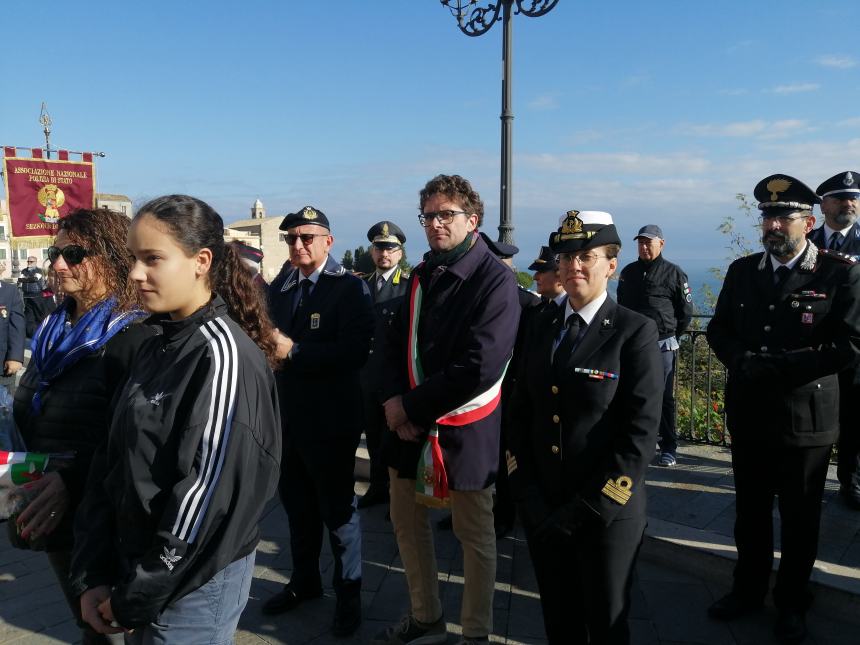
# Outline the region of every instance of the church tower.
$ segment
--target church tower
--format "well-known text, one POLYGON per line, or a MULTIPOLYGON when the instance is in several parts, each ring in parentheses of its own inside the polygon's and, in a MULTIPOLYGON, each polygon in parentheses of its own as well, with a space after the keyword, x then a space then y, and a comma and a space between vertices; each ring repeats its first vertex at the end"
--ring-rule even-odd
POLYGON ((259 199, 256 199, 251 209, 251 219, 262 219, 266 217, 265 209, 262 203, 259 199))

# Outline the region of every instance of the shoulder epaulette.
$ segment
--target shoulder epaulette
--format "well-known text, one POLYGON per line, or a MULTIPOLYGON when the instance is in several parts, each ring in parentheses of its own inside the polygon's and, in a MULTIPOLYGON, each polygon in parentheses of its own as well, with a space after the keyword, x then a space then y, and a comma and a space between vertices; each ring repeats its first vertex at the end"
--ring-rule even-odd
POLYGON ((820 256, 824 256, 848 264, 857 264, 860 259, 860 256, 847 254, 831 249, 818 249, 820 256))

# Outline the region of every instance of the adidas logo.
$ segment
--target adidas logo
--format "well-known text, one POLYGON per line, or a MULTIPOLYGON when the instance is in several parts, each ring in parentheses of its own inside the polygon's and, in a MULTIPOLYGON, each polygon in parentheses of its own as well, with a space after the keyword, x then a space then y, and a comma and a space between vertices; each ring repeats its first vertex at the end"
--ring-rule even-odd
POLYGON ((160 555, 160 559, 164 562, 168 569, 171 571, 173 570, 176 563, 181 560, 182 556, 176 555, 176 548, 168 549, 165 545, 164 550, 164 554, 160 555))
POLYGON ((169 394, 165 394, 164 392, 159 392, 152 397, 148 402, 157 408, 160 404, 169 394))

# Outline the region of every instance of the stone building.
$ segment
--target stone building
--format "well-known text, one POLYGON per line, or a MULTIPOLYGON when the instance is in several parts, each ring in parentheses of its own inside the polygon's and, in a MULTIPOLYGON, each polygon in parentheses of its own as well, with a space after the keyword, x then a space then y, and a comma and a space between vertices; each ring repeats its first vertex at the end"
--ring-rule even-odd
POLYGON ((263 251, 264 258, 261 264, 261 273, 267 282, 271 282, 273 278, 277 276, 285 262, 289 261, 289 250, 283 238, 284 232, 279 230, 279 226, 283 219, 282 216, 267 216, 266 209, 258 198, 251 207, 251 218, 232 222, 225 227, 225 239, 242 239, 230 235, 247 235, 248 239, 243 240, 263 251))

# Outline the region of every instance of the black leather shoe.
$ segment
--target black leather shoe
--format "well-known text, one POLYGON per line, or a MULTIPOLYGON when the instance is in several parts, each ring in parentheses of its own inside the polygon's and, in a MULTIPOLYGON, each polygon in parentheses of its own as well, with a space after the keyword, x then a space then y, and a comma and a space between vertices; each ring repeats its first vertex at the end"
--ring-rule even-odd
POLYGON ((360 625, 361 621, 361 596, 353 595, 338 597, 332 629, 332 634, 337 637, 347 637, 354 633, 360 625))
POLYGON ((780 610, 777 619, 774 629, 774 633, 781 642, 788 643, 799 643, 803 641, 807 635, 805 616, 804 612, 788 610, 780 610))
POLYGON ((381 485, 371 485, 363 496, 358 501, 357 506, 360 510, 375 505, 389 502, 389 491, 387 486, 381 485))
POLYGON ((852 485, 847 485, 843 484, 840 488, 840 495, 847 506, 855 510, 860 510, 860 487, 852 485))
POLYGON ((722 598, 713 603, 708 609, 708 616, 717 620, 731 620, 761 609, 763 605, 763 601, 743 597, 733 592, 731 592, 722 598))
POLYGON ((318 598, 322 596, 322 588, 310 590, 298 589, 291 584, 287 584, 281 591, 275 594, 265 602, 261 610, 264 615, 273 615, 283 613, 291 610, 306 600, 318 598))

